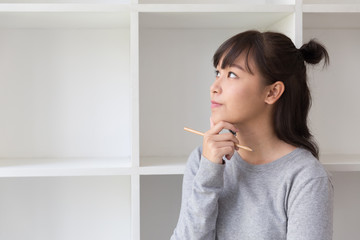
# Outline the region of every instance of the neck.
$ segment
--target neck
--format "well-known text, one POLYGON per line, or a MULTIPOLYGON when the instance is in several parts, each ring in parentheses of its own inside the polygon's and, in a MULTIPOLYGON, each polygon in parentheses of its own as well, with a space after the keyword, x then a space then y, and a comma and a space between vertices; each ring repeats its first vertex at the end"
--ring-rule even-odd
POLYGON ((253 153, 242 149, 238 149, 238 152, 243 159, 248 162, 252 164, 262 164, 269 163, 289 153, 297 147, 293 146, 284 142, 277 137, 270 120, 260 120, 258 121, 252 121, 251 124, 235 124, 239 131, 237 135, 240 145, 244 145, 249 147, 253 149, 253 153))

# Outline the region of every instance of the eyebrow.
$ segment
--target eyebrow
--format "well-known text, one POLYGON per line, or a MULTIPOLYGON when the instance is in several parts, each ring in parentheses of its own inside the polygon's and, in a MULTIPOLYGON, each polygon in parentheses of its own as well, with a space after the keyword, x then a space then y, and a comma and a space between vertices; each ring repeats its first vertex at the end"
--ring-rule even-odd
POLYGON ((234 67, 238 68, 243 71, 245 71, 245 69, 241 66, 237 64, 230 64, 230 67, 234 67))

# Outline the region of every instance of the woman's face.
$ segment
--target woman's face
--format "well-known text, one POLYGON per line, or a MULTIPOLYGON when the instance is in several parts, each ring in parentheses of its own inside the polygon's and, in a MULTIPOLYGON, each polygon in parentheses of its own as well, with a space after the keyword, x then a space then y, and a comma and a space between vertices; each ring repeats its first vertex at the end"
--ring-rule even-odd
POLYGON ((266 105, 265 100, 266 94, 266 87, 261 78, 258 70, 249 57, 249 65, 253 73, 253 75, 246 70, 245 59, 242 55, 232 64, 224 69, 221 69, 222 59, 216 69, 216 79, 210 88, 211 104, 211 111, 212 113, 211 118, 214 123, 216 123, 222 120, 235 124, 243 124, 263 116, 266 105))

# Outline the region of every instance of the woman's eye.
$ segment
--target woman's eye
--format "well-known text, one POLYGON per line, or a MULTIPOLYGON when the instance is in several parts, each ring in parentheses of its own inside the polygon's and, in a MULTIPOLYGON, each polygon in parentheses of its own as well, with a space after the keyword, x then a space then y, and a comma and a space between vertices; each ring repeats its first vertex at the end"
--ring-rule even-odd
POLYGON ((232 72, 229 72, 228 77, 233 78, 237 78, 237 75, 232 72))
POLYGON ((215 72, 215 76, 218 77, 220 76, 220 73, 217 69, 215 72))

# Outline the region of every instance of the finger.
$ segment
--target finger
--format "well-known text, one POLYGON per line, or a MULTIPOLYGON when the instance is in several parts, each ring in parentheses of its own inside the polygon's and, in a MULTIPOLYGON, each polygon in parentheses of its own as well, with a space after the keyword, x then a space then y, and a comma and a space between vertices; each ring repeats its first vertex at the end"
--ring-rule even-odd
POLYGON ((222 121, 219 122, 212 127, 209 131, 210 134, 218 134, 224 129, 229 129, 235 132, 238 132, 238 129, 232 124, 228 122, 222 121))
POLYGON ((239 140, 233 135, 230 133, 224 133, 222 134, 213 135, 209 138, 212 139, 212 140, 217 142, 224 141, 231 141, 235 144, 239 144, 239 140))
POLYGON ((220 157, 221 156, 225 156, 229 161, 234 154, 234 150, 235 151, 233 146, 225 146, 223 147, 222 147, 218 149, 220 157))
POLYGON ((223 129, 227 129, 231 130, 235 132, 238 132, 238 129, 232 124, 228 122, 222 121, 219 122, 212 127, 207 133, 210 134, 219 134, 223 129))
POLYGON ((214 141, 210 141, 206 144, 207 146, 211 152, 216 153, 223 150, 220 150, 223 148, 230 147, 233 149, 229 149, 228 148, 229 152, 222 152, 222 155, 224 155, 232 152, 230 151, 235 149, 235 146, 233 142, 231 141, 222 141, 218 142, 214 141))
POLYGON ((231 147, 235 149, 235 145, 234 142, 230 141, 212 141, 208 143, 210 144, 210 146, 214 149, 218 149, 224 147, 231 147))
POLYGON ((234 144, 231 142, 211 142, 209 145, 210 148, 206 152, 206 154, 204 150, 203 153, 203 155, 210 160, 214 162, 221 162, 221 159, 225 156, 227 155, 231 157, 234 153, 234 144))

